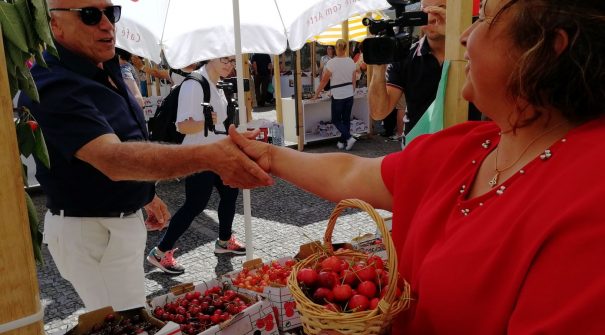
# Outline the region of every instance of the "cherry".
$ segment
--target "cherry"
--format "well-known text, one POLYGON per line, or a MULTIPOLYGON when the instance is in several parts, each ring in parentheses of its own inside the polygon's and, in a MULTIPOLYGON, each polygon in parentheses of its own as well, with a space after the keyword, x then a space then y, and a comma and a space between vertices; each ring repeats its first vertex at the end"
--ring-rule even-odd
POLYGON ((314 270, 309 268, 304 268, 299 271, 297 275, 297 279, 298 283, 307 287, 313 287, 317 282, 319 278, 319 277, 318 273, 314 270))
POLYGON ((368 308, 372 309, 376 309, 378 306, 378 304, 380 300, 379 298, 372 298, 370 301, 370 307, 368 308))
POLYGON ((35 132, 38 128, 39 126, 37 122, 33 120, 30 120, 25 122, 27 123, 31 130, 35 132))
POLYGON ((348 308, 356 312, 364 311, 368 309, 370 302, 366 296, 357 294, 352 296, 348 303, 348 308))
POLYGON ((341 269, 341 262, 345 262, 336 256, 330 256, 322 261, 321 264, 321 269, 327 271, 340 271, 341 269))
POLYGON ((313 299, 318 303, 322 304, 326 302, 326 301, 331 302, 335 301, 334 300, 334 293, 328 288, 322 287, 318 287, 315 291, 313 295, 313 299))
POLYGON ((348 284, 344 284, 342 285, 336 285, 333 290, 334 298, 336 301, 340 302, 344 302, 349 300, 352 296, 352 289, 348 284))
POLYGON ((358 285, 356 289, 358 293, 359 294, 363 295, 370 299, 376 296, 377 290, 376 285, 371 281, 363 281, 358 285))
POLYGON ((318 276, 319 286, 331 289, 340 281, 338 281, 338 277, 336 273, 329 271, 321 271, 318 276))

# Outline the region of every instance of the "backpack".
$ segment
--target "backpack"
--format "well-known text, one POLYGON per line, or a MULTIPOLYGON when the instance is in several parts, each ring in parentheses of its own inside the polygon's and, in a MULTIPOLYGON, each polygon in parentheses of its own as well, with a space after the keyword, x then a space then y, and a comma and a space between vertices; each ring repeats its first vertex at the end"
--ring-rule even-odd
POLYGON ((168 143, 181 144, 185 136, 185 135, 177 131, 176 126, 176 122, 178 106, 178 99, 181 87, 184 82, 191 79, 197 81, 202 86, 204 98, 204 103, 209 103, 210 99, 210 88, 207 79, 200 74, 193 72, 188 75, 182 83, 173 88, 156 110, 153 117, 149 119, 148 123, 149 139, 155 142, 164 142, 168 143))

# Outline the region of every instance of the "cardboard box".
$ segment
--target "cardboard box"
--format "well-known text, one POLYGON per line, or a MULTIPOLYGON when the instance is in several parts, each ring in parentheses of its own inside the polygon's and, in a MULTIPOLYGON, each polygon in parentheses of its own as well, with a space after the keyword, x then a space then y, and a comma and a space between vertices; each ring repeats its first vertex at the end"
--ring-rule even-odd
POLYGON ((355 250, 358 250, 371 255, 375 255, 380 257, 384 260, 387 260, 388 256, 384 245, 381 238, 369 233, 355 238, 354 237, 351 244, 355 250))
POLYGON ((127 318, 131 318, 135 315, 139 315, 158 329, 160 329, 154 334, 159 335, 182 335, 178 324, 171 322, 165 323, 151 316, 144 308, 140 308, 121 312, 114 312, 113 307, 106 307, 83 314, 79 316, 77 325, 66 333, 66 335, 80 335, 85 334, 93 330, 93 327, 104 324, 107 315, 112 314, 118 319, 127 318))
MULTIPOLYGON (((266 300, 260 300, 247 308, 242 312, 235 315, 230 319, 220 324, 213 326, 198 334, 201 335, 212 335, 216 334, 227 335, 278 335, 278 329, 274 317, 271 303, 266 300)), ((168 303, 173 301, 191 291, 198 291, 203 293, 210 288, 218 286, 223 286, 223 283, 215 279, 195 285, 190 283, 174 286, 168 294, 154 298, 150 301, 148 308, 151 310, 158 306, 162 307, 168 303)), ((250 301, 254 301, 254 298, 242 296, 250 301)))
MULTIPOLYGON (((241 287, 235 286, 232 280, 242 271, 234 271, 223 275, 222 280, 230 286, 236 292, 248 295, 258 295, 267 299, 270 303, 273 309, 279 330, 283 331, 292 329, 301 326, 300 316, 296 308, 296 304, 290 290, 287 286, 270 284, 264 287, 263 292, 252 291, 241 287)), ((243 267, 253 271, 268 263, 263 263, 261 259, 254 259, 244 263, 243 267)), ((275 260, 281 265, 285 265, 286 261, 291 260, 293 257, 286 257, 275 260)))

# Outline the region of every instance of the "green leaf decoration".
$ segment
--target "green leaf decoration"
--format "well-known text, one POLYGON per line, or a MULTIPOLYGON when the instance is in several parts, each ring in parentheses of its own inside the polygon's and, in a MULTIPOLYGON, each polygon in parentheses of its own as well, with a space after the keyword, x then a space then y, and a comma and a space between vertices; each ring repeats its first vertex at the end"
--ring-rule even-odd
POLYGON ((18 68, 17 80, 20 88, 25 93, 35 102, 39 102, 39 97, 36 85, 32 76, 29 70, 25 65, 24 61, 22 66, 17 66, 18 68))
POLYGON ((33 20, 28 4, 26 0, 15 0, 14 5, 21 19, 24 24, 23 26, 25 34, 26 41, 29 48, 28 51, 32 53, 38 48, 34 48, 43 42, 38 38, 35 30, 32 25, 27 23, 33 22, 33 20))
POLYGON ((42 131, 39 126, 34 132, 35 139, 34 152, 33 150, 34 157, 42 163, 46 168, 50 168, 50 162, 46 144, 43 135, 42 131))
POLYGON ((29 186, 29 183, 27 175, 28 172, 27 165, 26 166, 23 162, 22 165, 22 175, 23 181, 25 186, 29 186))
POLYGON ((5 48, 5 52, 7 64, 7 68, 11 97, 15 96, 19 89, 18 82, 18 65, 19 63, 23 64, 25 61, 23 57, 24 53, 11 42, 8 40, 4 40, 5 48))
POLYGON ((13 4, 0 1, 0 24, 3 28, 3 35, 23 52, 27 52, 29 48, 28 47, 25 35, 25 29, 16 8, 13 4))
POLYGON ((35 145, 35 141, 34 134, 28 124, 24 122, 17 123, 17 135, 19 150, 23 156, 28 157, 31 155, 35 145))
POLYGON ((27 208, 30 227, 30 231, 32 240, 32 246, 35 260, 39 265, 43 265, 44 262, 41 250, 42 238, 42 234, 39 229, 39 221, 35 207, 33 202, 29 195, 24 191, 27 208))
MULTIPOLYGON (((58 58, 58 53, 54 45, 49 25, 50 17, 45 0, 0 0, 0 33, 4 38, 4 54, 6 61, 6 69, 8 76, 11 96, 14 97, 18 90, 22 90, 34 100, 39 103, 38 92, 30 72, 24 62, 33 56, 38 64, 47 67, 41 52, 45 49, 58 58)), ((23 110, 19 115, 19 119, 15 123, 16 132, 20 153, 27 158, 33 153, 36 158, 46 166, 50 166, 47 148, 40 127, 33 131, 26 121, 33 119, 29 111, 23 110)), ((24 192, 26 200, 32 244, 35 259, 39 266, 43 264, 41 249, 42 235, 39 229, 39 220, 33 203, 28 194, 24 192)), ((28 185, 27 174, 27 166, 21 162, 24 185, 28 185)))
POLYGON ((47 66, 48 68, 47 64, 44 59, 43 54, 41 50, 36 50, 36 51, 34 54, 35 60, 37 64, 46 68, 47 66))
POLYGON ((49 11, 48 13, 47 5, 45 0, 29 0, 33 10, 33 16, 34 20, 33 23, 38 36, 44 43, 48 51, 52 54, 58 57, 58 53, 54 45, 54 44, 49 24, 50 20, 49 11))
MULTIPOLYGON (((4 52, 6 56, 7 66, 7 70, 10 77, 16 78, 17 70, 16 61, 21 58, 21 52, 13 43, 8 40, 4 40, 4 52)), ((9 80, 9 83, 14 83, 9 80)))

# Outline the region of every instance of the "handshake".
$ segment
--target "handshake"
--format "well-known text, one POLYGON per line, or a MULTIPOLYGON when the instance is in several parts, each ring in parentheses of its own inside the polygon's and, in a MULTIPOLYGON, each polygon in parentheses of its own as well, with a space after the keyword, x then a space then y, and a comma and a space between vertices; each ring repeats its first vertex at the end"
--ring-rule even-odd
POLYGON ((273 179, 269 174, 272 170, 272 154, 276 147, 267 143, 255 140, 261 130, 249 131, 240 133, 236 130, 235 126, 231 125, 228 130, 228 137, 220 141, 207 146, 208 150, 217 150, 209 157, 214 157, 210 163, 208 169, 220 175, 224 184, 234 188, 254 188, 264 186, 269 186, 274 183, 273 179))

